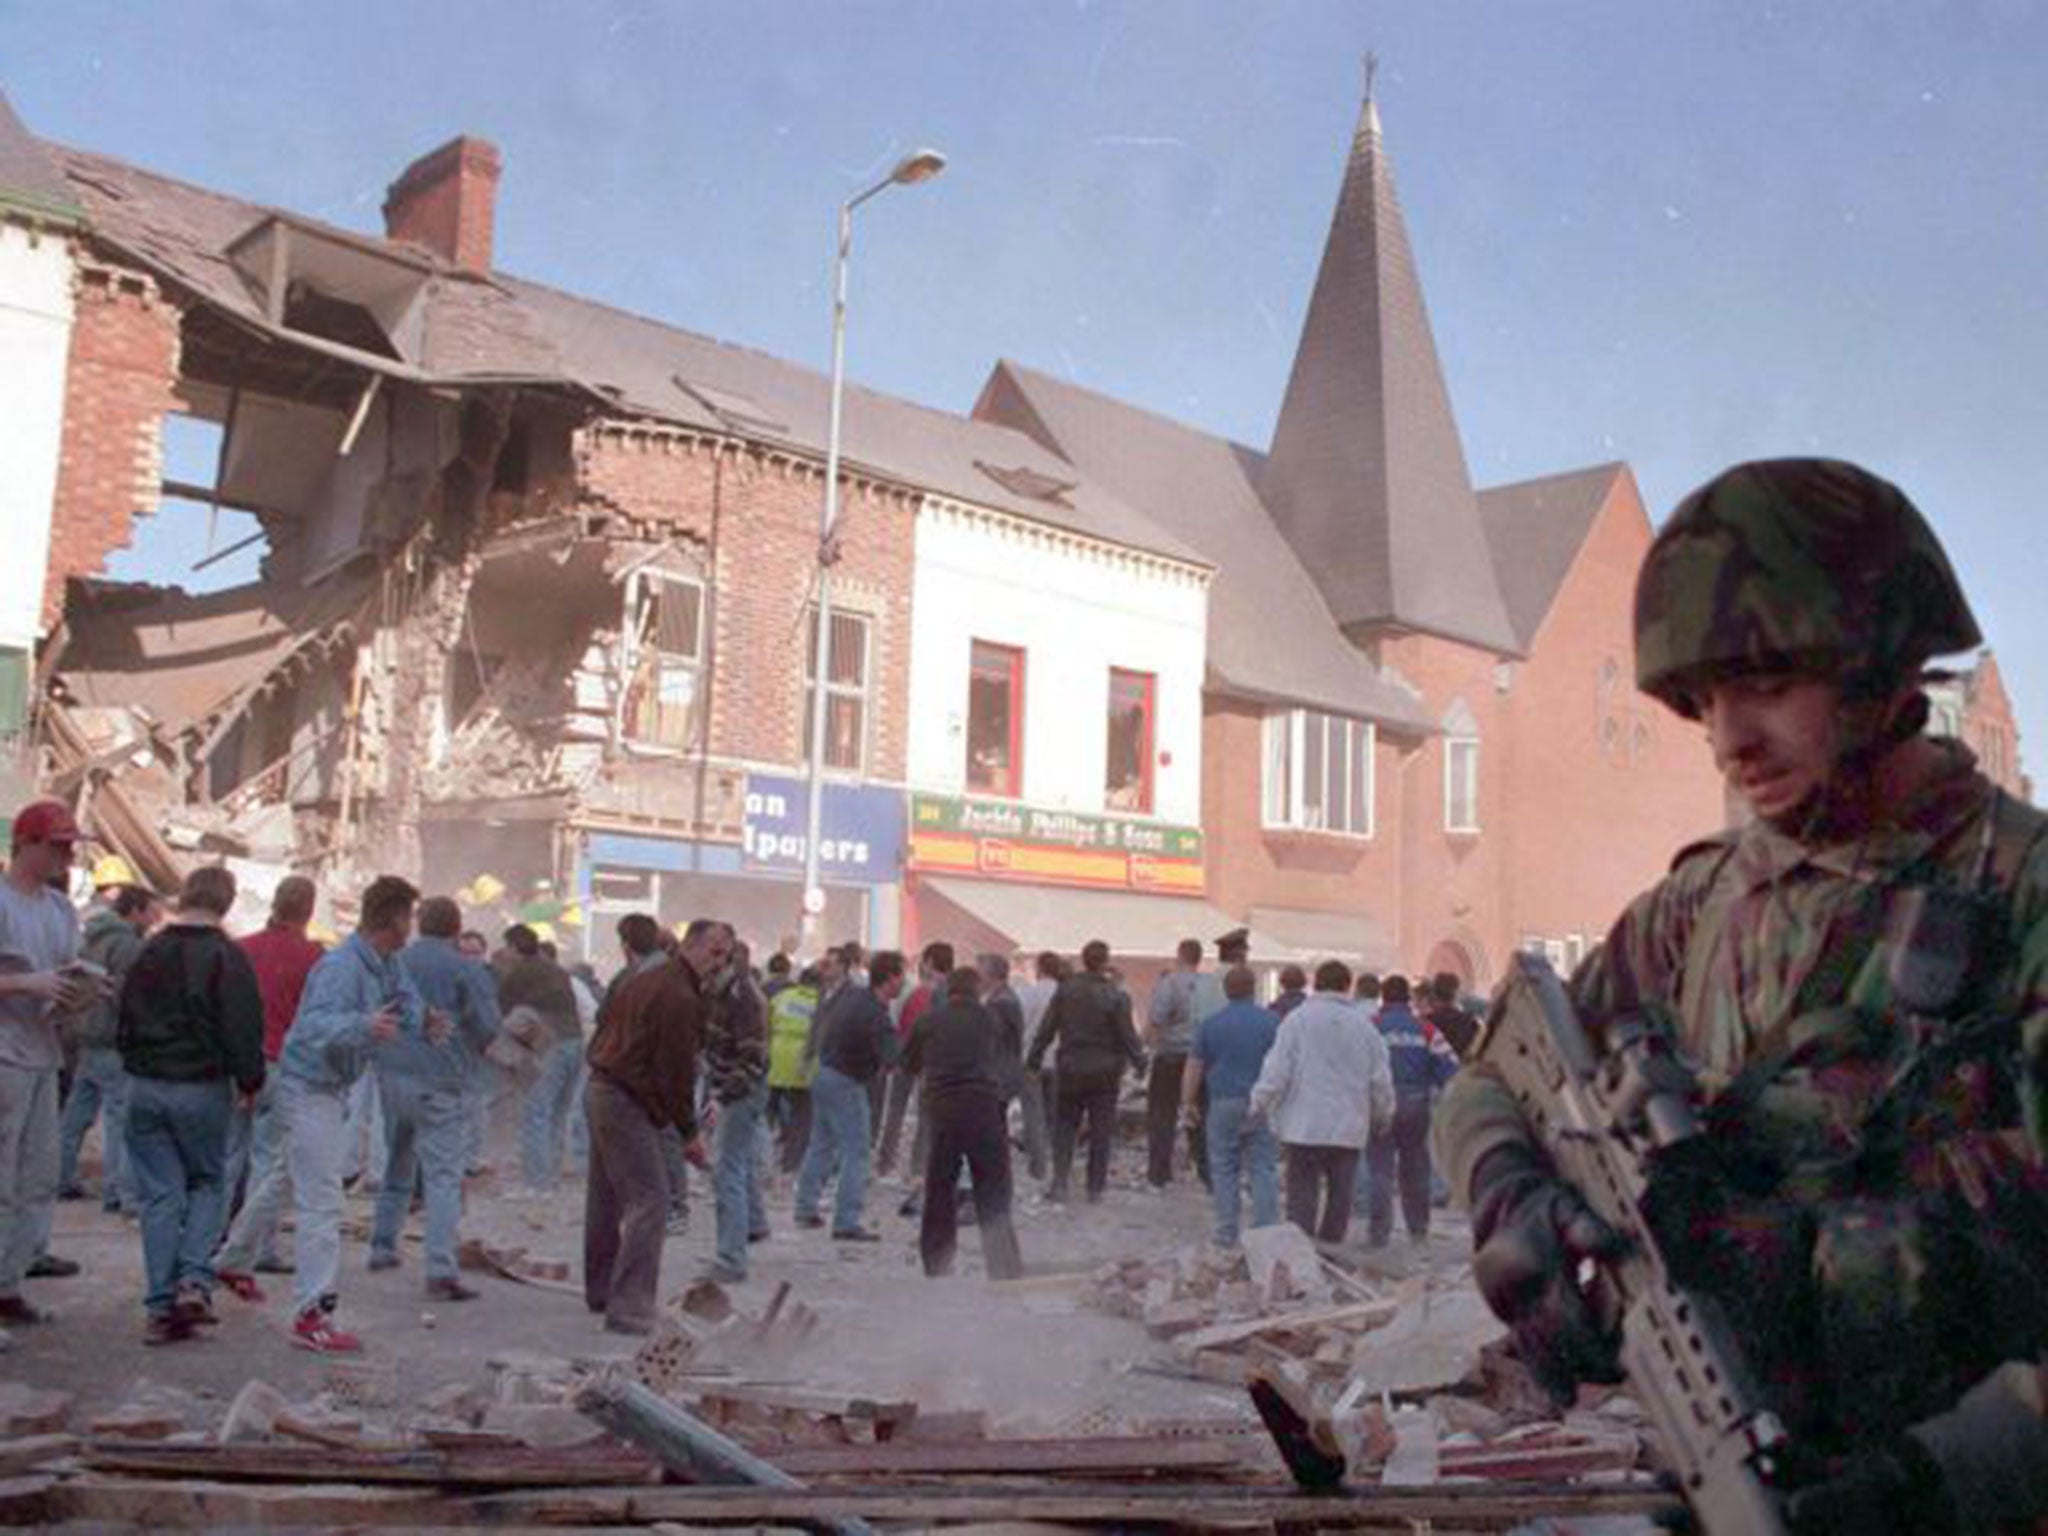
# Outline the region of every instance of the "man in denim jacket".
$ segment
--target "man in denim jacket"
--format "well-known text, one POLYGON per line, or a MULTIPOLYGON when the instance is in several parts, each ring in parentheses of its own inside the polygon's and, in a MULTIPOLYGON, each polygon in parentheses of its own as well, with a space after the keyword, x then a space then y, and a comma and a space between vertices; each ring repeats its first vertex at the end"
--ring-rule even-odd
POLYGON ((358 930, 314 966, 280 1059, 280 1094, 297 1209, 294 1344, 319 1353, 359 1351, 360 1340, 335 1326, 349 1092, 368 1066, 373 1048, 426 1030, 426 1008, 398 957, 410 937, 419 891, 400 877, 380 876, 363 892, 358 930))

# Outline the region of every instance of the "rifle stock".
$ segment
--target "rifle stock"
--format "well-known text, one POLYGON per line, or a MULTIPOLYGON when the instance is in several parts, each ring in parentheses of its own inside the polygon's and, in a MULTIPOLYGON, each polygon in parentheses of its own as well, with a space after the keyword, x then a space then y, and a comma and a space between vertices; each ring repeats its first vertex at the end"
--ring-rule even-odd
POLYGON ((1599 1277, 1621 1319, 1621 1360, 1693 1512, 1708 1533, 1765 1536, 1787 1530, 1780 1495, 1769 1480, 1785 1433, 1763 1403, 1722 1312, 1712 1300, 1680 1288, 1646 1213, 1649 1153, 1699 1134, 1688 1100, 1648 1067, 1652 1044, 1646 1036, 1605 1055, 1596 1051, 1557 975, 1543 958, 1520 954, 1490 1013, 1480 1057, 1505 1081, 1562 1179, 1626 1242, 1625 1251, 1599 1277))

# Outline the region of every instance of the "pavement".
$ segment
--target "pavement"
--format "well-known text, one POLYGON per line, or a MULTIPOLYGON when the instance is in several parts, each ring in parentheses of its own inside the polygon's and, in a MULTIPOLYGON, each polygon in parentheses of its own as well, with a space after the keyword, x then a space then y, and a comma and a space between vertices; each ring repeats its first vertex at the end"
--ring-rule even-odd
MULTIPOLYGON (((629 1359, 637 1341, 606 1333, 577 1296, 476 1273, 465 1275, 480 1297, 454 1305, 425 1297, 415 1217, 397 1269, 370 1273, 365 1239, 344 1240, 340 1324, 364 1338, 361 1356, 318 1357, 289 1342, 290 1276, 260 1276, 270 1296, 255 1306, 218 1292, 219 1326, 184 1344, 144 1347, 139 1228, 88 1199, 58 1205, 52 1250, 83 1265, 79 1277, 28 1282, 28 1299, 57 1314, 50 1323, 12 1330, 12 1347, 0 1356, 0 1378, 74 1394, 74 1423, 129 1402, 156 1401, 183 1407, 193 1423, 210 1422, 252 1376, 301 1401, 327 1389, 376 1413, 402 1409, 450 1382, 482 1383, 490 1356, 516 1350, 574 1360, 629 1359)), ((984 1409, 993 1433, 1099 1433, 1151 1418, 1244 1418, 1251 1410, 1241 1391, 1131 1371, 1130 1365, 1157 1350, 1138 1323, 1082 1309, 1058 1287, 993 1287, 982 1276, 977 1232, 963 1227, 957 1274, 928 1280, 918 1267, 915 1221, 896 1214, 905 1185, 881 1179, 870 1190, 868 1220, 884 1241, 852 1246, 792 1225, 787 1183, 771 1187, 772 1236, 752 1249, 749 1280, 729 1288, 740 1309, 758 1312, 783 1280, 824 1324, 776 1376, 812 1387, 916 1399, 924 1411, 984 1409)), ((1089 1269, 1109 1259, 1166 1253, 1207 1239, 1207 1196, 1188 1174, 1161 1192, 1142 1184, 1142 1147, 1120 1145, 1108 1194, 1100 1205, 1047 1206, 1023 1179, 1016 1222, 1030 1275, 1089 1269)), ((467 1188, 462 1235, 580 1266, 581 1180, 571 1179, 538 1200, 484 1178, 467 1188)), ((708 1267, 714 1255, 709 1180, 693 1173, 691 1230, 665 1246, 661 1290, 671 1295, 708 1267)), ((1363 1260, 1386 1274, 1463 1257, 1461 1236, 1447 1233, 1419 1251, 1402 1239, 1363 1260)), ((356 1197, 348 1210, 366 1231, 371 1203, 356 1197)))

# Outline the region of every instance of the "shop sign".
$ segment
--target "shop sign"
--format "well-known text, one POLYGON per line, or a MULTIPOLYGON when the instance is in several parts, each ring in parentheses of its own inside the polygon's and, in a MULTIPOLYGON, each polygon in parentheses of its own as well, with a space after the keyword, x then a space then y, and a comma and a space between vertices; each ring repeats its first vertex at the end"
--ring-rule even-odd
POLYGON ((911 797, 910 863, 918 871, 1040 883, 1153 892, 1179 896, 1203 894, 1205 887, 1201 829, 1142 820, 1084 814, 1022 805, 919 793, 911 797))
MULTIPOLYGON (((828 880, 866 884, 893 884, 901 879, 905 807, 901 790, 828 782, 823 787, 822 819, 825 833, 819 849, 820 871, 828 880)), ((808 785, 801 778, 748 773, 744 790, 741 855, 746 868, 801 873, 805 861, 808 824, 808 785)))

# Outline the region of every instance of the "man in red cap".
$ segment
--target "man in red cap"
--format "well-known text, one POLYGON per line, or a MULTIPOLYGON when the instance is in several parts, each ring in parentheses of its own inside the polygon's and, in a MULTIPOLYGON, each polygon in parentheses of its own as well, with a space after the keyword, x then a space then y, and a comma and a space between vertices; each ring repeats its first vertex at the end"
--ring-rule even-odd
POLYGON ((91 1004, 100 990, 76 965, 80 943, 78 918, 64 889, 80 832, 70 810, 59 801, 42 800, 25 807, 13 820, 10 859, 0 886, 0 1327, 44 1321, 44 1315, 21 1296, 23 1281, 48 1231, 59 1179, 58 1080, 62 1058, 57 1019, 91 1004))

